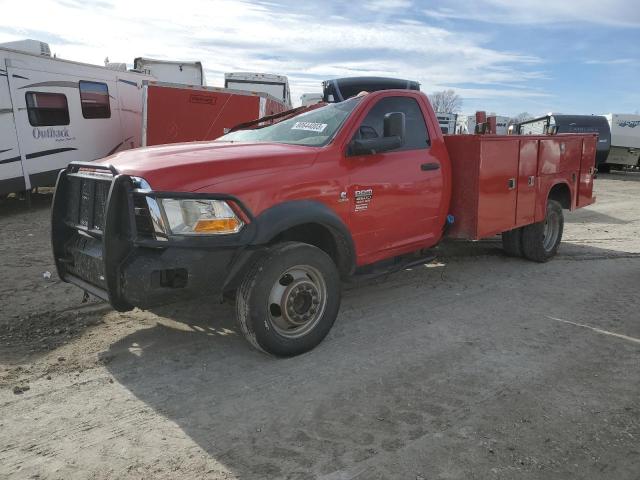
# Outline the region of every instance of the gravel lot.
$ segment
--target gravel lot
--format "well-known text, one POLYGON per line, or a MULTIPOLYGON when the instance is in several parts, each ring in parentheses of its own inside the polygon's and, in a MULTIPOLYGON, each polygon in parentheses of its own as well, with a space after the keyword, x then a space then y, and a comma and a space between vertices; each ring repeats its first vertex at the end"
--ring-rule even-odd
POLYGON ((0 478, 77 479, 217 478, 364 479, 640 479, 640 173, 611 173, 596 180, 598 204, 568 215, 560 256, 546 265, 503 256, 497 240, 443 245, 436 263, 346 289, 340 316, 328 338, 316 350, 294 359, 276 360, 252 350, 236 331, 230 306, 207 303, 168 306, 153 312, 116 313, 96 301, 83 304, 81 290, 58 281, 49 249, 49 194, 37 195, 31 212, 14 198, 0 205, 0 478))

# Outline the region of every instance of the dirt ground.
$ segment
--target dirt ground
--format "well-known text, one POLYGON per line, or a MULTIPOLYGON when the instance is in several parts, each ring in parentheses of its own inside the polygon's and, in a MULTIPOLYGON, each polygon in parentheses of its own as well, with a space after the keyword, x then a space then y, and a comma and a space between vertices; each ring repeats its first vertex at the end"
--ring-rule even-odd
POLYGON ((31 212, 14 198, 0 205, 0 478, 76 479, 277 478, 302 479, 640 479, 640 174, 615 172, 597 179, 598 204, 568 216, 561 252, 551 263, 537 264, 503 256, 497 240, 443 246, 436 263, 346 289, 339 318, 329 336, 316 350, 294 359, 276 360, 252 350, 235 329, 231 306, 202 302, 121 314, 94 300, 83 304, 81 290, 58 281, 49 248, 49 194, 35 196, 31 212))

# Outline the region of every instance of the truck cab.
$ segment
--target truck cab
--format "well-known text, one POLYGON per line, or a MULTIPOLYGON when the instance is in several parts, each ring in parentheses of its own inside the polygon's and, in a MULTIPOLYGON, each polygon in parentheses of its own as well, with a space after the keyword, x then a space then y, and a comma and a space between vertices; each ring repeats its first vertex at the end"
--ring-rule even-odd
POLYGON ((272 355, 291 356, 310 350, 325 337, 339 313, 341 280, 365 272, 399 268, 434 257, 431 252, 456 220, 460 222, 457 237, 468 238, 505 232, 510 253, 543 262, 554 256, 561 238, 562 208, 572 209, 590 202, 586 189, 579 205, 579 182, 589 185, 588 169, 595 153, 594 135, 530 145, 535 139, 527 137, 528 167, 522 188, 518 176, 520 138, 505 137, 487 147, 481 136, 446 136, 446 142, 426 95, 414 90, 387 90, 357 95, 342 102, 316 105, 282 116, 278 123, 257 122, 252 128, 233 130, 215 141, 159 146, 124 152, 94 163, 76 163, 60 173, 53 205, 52 224, 53 251, 60 277, 110 302, 116 309, 147 308, 156 304, 201 295, 234 297, 239 328, 253 346, 272 355), (516 217, 515 191, 533 188, 524 197, 531 203, 531 215, 516 217), (452 180, 480 187, 463 189, 452 203, 452 180), (491 207, 506 201, 515 203, 512 210, 491 207), (544 162, 537 166, 539 148, 544 162), (516 167, 501 168, 503 162, 516 167))

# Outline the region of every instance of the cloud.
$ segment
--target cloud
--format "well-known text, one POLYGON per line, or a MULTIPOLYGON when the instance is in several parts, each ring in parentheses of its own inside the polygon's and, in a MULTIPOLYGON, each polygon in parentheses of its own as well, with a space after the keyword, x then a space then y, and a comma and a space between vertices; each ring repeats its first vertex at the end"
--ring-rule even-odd
POLYGON ((414 4, 411 0, 371 0, 363 3, 364 8, 374 11, 383 11, 396 10, 400 11, 408 9, 414 4))
POLYGON ((619 59, 599 60, 594 59, 585 61, 584 64, 595 65, 638 65, 640 62, 639 60, 630 58, 617 58, 619 59))
POLYGON ((59 57, 99 64, 107 55, 112 62, 124 61, 131 62, 134 57, 141 56, 180 60, 202 60, 210 84, 222 85, 224 71, 258 71, 289 75, 294 99, 307 91, 320 91, 320 82, 328 78, 359 75, 393 76, 419 80, 424 91, 460 86, 460 93, 489 98, 516 96, 539 96, 540 92, 529 92, 521 89, 527 82, 547 77, 541 59, 515 50, 489 48, 485 37, 472 32, 437 27, 421 21, 419 16, 389 20, 389 16, 397 14, 410 3, 406 0, 370 1, 367 8, 350 9, 337 4, 326 8, 330 21, 316 9, 303 5, 266 2, 252 3, 239 0, 184 0, 177 8, 175 2, 144 0, 133 2, 126 0, 101 1, 99 7, 74 0, 45 0, 35 9, 26 2, 17 3, 4 11, 0 23, 0 40, 12 40, 42 33, 59 57), (16 30, 17 25, 28 26, 29 30, 16 30), (386 5, 391 13, 379 15, 386 5))
POLYGON ((640 9, 636 0, 567 0, 548 2, 537 0, 448 0, 440 3, 447 6, 432 6, 423 10, 424 14, 431 18, 442 19, 460 19, 493 23, 539 25, 577 25, 587 23, 635 28, 640 28, 640 9))

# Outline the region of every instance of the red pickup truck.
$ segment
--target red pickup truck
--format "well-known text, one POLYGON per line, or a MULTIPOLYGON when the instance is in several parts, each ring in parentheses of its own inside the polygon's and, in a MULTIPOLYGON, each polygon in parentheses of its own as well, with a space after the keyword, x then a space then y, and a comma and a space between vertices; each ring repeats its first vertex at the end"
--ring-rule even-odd
POLYGON ((408 267, 434 257, 430 250, 446 236, 473 240, 500 234, 507 253, 543 263, 556 254, 563 232, 563 211, 591 204, 597 136, 575 134, 547 136, 443 135, 426 95, 412 90, 385 90, 299 111, 273 125, 235 130, 215 141, 158 146, 121 152, 99 162, 73 163, 59 175, 52 210, 52 246, 59 277, 109 302, 120 311, 201 295, 235 298, 237 320, 244 335, 258 349, 279 356, 297 355, 313 348, 326 336, 338 314, 342 278, 408 267))

